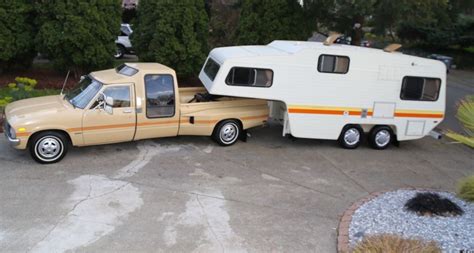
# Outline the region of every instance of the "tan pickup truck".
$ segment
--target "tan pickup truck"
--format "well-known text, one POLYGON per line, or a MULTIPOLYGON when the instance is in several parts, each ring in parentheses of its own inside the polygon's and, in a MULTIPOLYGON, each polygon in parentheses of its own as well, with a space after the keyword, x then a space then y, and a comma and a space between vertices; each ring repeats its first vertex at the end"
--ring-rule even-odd
POLYGON ((95 72, 83 77, 77 85, 66 94, 21 100, 10 104, 5 109, 5 120, 4 131, 10 143, 17 149, 28 149, 35 160, 40 163, 52 163, 60 161, 66 154, 69 146, 83 146, 124 142, 144 139, 182 135, 212 136, 215 141, 223 146, 232 145, 241 137, 246 138, 245 129, 263 125, 268 117, 268 107, 266 101, 262 100, 230 97, 220 97, 209 95, 204 88, 178 88, 175 70, 157 63, 131 63, 122 65, 114 69, 95 72))

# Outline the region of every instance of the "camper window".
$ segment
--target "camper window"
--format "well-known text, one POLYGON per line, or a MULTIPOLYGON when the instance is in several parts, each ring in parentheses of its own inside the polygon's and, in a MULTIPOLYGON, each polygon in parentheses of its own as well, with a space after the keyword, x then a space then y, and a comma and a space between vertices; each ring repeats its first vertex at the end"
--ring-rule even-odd
POLYGON ((404 77, 402 85, 401 94, 401 99, 406 100, 429 101, 435 101, 438 99, 440 88, 441 80, 434 78, 412 77, 404 77))
POLYGON ((230 70, 225 82, 229 85, 238 86, 243 86, 264 87, 271 87, 273 80, 273 71, 269 69, 246 68, 242 67, 235 67, 230 70))
POLYGON ((320 55, 318 61, 318 71, 322 73, 332 73, 345 74, 348 72, 350 59, 346 56, 326 55, 320 55))
POLYGON ((154 74, 150 75, 146 75, 145 78, 146 104, 146 116, 149 118, 172 117, 175 113, 175 96, 173 78, 171 75, 163 75, 154 74))
POLYGON ((210 78, 213 82, 220 68, 220 65, 216 63, 213 59, 209 58, 204 68, 204 71, 209 78, 209 80, 210 78))

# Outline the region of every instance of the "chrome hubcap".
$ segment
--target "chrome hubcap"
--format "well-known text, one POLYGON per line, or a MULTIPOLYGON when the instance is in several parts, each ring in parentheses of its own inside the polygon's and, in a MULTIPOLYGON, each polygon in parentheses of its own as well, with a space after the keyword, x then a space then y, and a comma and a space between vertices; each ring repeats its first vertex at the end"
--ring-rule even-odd
POLYGON ((238 132, 238 127, 233 123, 228 123, 221 128, 220 135, 221 140, 226 143, 230 143, 234 141, 236 139, 238 132))
POLYGON ((349 128, 344 134, 344 141, 349 145, 354 145, 358 143, 360 139, 360 134, 359 130, 358 130, 354 128, 349 128))
POLYGON ((53 158, 59 155, 62 149, 61 144, 56 138, 48 137, 43 139, 37 144, 37 152, 43 157, 47 159, 53 158))
POLYGON ((390 141, 391 136, 390 135, 389 131, 385 130, 380 130, 382 131, 377 132, 375 137, 375 141, 378 146, 382 147, 387 145, 390 141))

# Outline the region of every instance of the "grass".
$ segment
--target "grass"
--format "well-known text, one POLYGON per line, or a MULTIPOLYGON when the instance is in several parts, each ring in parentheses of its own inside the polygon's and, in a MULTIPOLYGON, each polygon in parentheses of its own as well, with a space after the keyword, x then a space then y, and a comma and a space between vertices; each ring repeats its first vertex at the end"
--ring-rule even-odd
POLYGON ((474 53, 474 46, 470 47, 463 49, 469 53, 474 53))
POLYGON ((420 240, 412 239, 405 239, 398 236, 385 234, 381 235, 369 236, 363 239, 360 243, 356 245, 352 252, 355 253, 441 253, 441 249, 437 245, 435 242, 425 242, 420 240))
POLYGON ((469 202, 474 202, 474 175, 461 180, 458 184, 457 193, 458 197, 459 197, 469 202))

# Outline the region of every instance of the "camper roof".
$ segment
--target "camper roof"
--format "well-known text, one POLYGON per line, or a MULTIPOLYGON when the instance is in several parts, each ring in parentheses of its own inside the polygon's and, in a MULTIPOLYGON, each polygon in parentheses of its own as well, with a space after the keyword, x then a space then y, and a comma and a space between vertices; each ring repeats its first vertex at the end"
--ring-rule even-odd
POLYGON ((361 51, 369 53, 385 53, 383 50, 370 48, 353 46, 340 44, 332 44, 331 46, 327 46, 320 42, 302 41, 284 41, 276 40, 267 45, 259 46, 238 46, 217 48, 212 51, 212 57, 221 63, 230 58, 250 57, 263 56, 280 56, 294 54, 305 49, 316 49, 326 50, 331 49, 341 51, 361 51))

